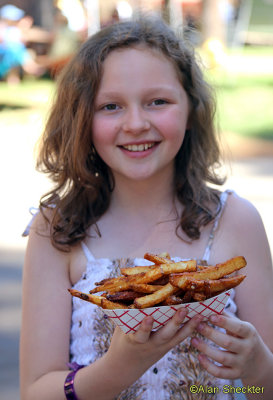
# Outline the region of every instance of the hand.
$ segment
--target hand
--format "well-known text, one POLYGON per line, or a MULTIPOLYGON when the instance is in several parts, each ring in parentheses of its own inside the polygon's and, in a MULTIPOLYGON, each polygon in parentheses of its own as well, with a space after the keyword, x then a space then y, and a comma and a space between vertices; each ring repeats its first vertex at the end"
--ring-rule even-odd
POLYGON ((204 323, 199 324, 196 330, 223 349, 213 347, 201 339, 194 337, 190 343, 202 353, 198 357, 200 362, 205 369, 214 376, 223 379, 239 379, 256 380, 258 372, 262 364, 263 356, 267 354, 267 349, 254 326, 247 322, 244 322, 235 317, 230 317, 225 313, 222 315, 212 316, 209 321, 218 327, 224 328, 227 332, 222 332, 204 323), (221 364, 217 366, 214 362, 221 364))
POLYGON ((141 325, 139 330, 134 334, 128 335, 128 339, 130 340, 131 344, 139 345, 143 345, 148 344, 148 348, 152 345, 155 349, 160 347, 162 352, 165 353, 185 339, 187 337, 191 335, 203 318, 202 316, 198 315, 193 318, 188 322, 183 324, 183 322, 187 314, 187 309, 179 309, 176 313, 172 319, 163 327, 152 333, 153 319, 151 316, 144 319, 141 325))
POLYGON ((151 316, 145 317, 136 333, 130 334, 123 333, 120 328, 116 328, 112 339, 110 347, 106 355, 107 361, 116 367, 125 379, 127 387, 141 376, 146 370, 161 358, 171 349, 193 333, 197 326, 202 320, 201 316, 196 316, 188 322, 184 324, 183 323, 187 313, 186 309, 179 309, 172 319, 163 327, 152 333, 153 319, 151 316))

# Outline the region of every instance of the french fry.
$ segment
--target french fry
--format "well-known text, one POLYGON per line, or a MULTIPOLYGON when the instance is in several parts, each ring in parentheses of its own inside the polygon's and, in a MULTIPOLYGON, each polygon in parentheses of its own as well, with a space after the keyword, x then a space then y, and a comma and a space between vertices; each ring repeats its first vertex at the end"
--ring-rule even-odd
POLYGON ((147 272, 158 265, 169 262, 171 258, 170 257, 169 253, 165 252, 158 255, 155 255, 151 253, 145 253, 144 257, 143 258, 155 263, 153 265, 145 266, 139 266, 124 268, 120 268, 120 270, 121 274, 126 276, 131 275, 137 274, 143 272, 147 272))
POLYGON ((171 258, 169 253, 167 252, 163 252, 159 254, 159 257, 161 257, 165 259, 170 260, 171 258))
POLYGON ((150 271, 158 266, 155 265, 151 265, 147 266, 141 266, 120 268, 120 270, 121 274, 125 276, 136 275, 140 273, 141 273, 150 271))
POLYGON ((162 277, 152 282, 152 285, 158 285, 162 286, 166 285, 169 281, 169 275, 163 275, 162 277))
POLYGON ((150 253, 145 253, 144 255, 144 259, 146 259, 152 262, 157 265, 161 265, 162 264, 170 262, 166 259, 166 258, 161 255, 157 255, 150 253))
POLYGON ((103 297, 101 303, 101 307, 104 309, 127 309, 128 307, 128 305, 117 302, 113 302, 103 297))
POLYGON ((119 301, 127 302, 130 301, 134 301, 135 298, 143 296, 143 294, 132 290, 127 290, 129 291, 125 291, 117 292, 112 294, 108 294, 106 295, 106 299, 114 302, 119 301))
POLYGON ((194 289, 190 289, 186 291, 182 299, 182 303, 188 303, 192 300, 194 292, 194 289))
POLYGON ((142 309, 158 305, 160 306, 165 305, 170 306, 195 301, 199 302, 237 286, 245 279, 245 275, 228 276, 246 266, 246 262, 245 258, 241 256, 235 257, 223 263, 212 266, 207 266, 197 265, 195 260, 172 262, 168 253, 164 253, 157 255, 146 253, 144 257, 155 264, 148 266, 139 266, 128 268, 121 268, 122 276, 114 278, 106 278, 96 284, 96 287, 90 290, 89 294, 73 289, 68 289, 71 295, 92 303, 106 309, 142 309), (101 295, 94 294, 102 291, 101 295))
POLYGON ((90 291, 90 293, 95 293, 103 291, 116 291, 129 290, 131 283, 146 283, 151 282, 159 278, 165 274, 161 271, 159 267, 157 267, 145 273, 145 272, 136 275, 117 277, 119 278, 112 278, 100 286, 98 286, 90 291))
POLYGON ((232 277, 226 278, 222 278, 215 280, 198 280, 190 278, 187 278, 186 284, 185 285, 185 289, 188 290, 192 288, 196 292, 203 292, 206 288, 207 287, 211 293, 220 292, 220 291, 224 291, 237 286, 245 279, 246 275, 238 275, 232 277))
POLYGON ((183 302, 182 298, 176 295, 171 295, 168 297, 161 303, 160 304, 164 306, 169 306, 173 305, 182 304, 183 302))
POLYGON ((114 278, 105 281, 102 285, 98 286, 90 291, 91 294, 97 293, 103 291, 118 291, 127 290, 130 288, 130 284, 135 283, 149 283, 154 281, 160 278, 165 274, 169 274, 178 272, 189 271, 196 271, 196 260, 190 260, 188 261, 183 261, 175 263, 166 263, 149 270, 148 272, 144 272, 139 274, 114 278))
POLYGON ((153 293, 158 290, 162 288, 164 286, 162 285, 140 284, 136 284, 132 283, 130 286, 130 289, 136 291, 136 292, 145 293, 150 294, 148 293, 153 293))
POLYGON ((100 286, 104 284, 114 278, 106 278, 98 282, 95 282, 96 287, 97 286, 100 286))
POLYGON ((160 268, 164 274, 170 275, 169 274, 182 272, 195 271, 197 270, 197 267, 196 260, 187 260, 189 261, 184 261, 173 263, 168 263, 162 264, 157 268, 160 268))
POLYGON ((101 302, 103 298, 103 296, 95 296, 90 294, 84 293, 80 291, 73 289, 68 289, 68 290, 72 296, 77 297, 83 300, 90 302, 99 306, 101 306, 101 302))
POLYGON ((192 296, 192 299, 193 297, 194 301, 198 301, 198 302, 206 300, 207 297, 205 293, 198 293, 194 292, 192 296))
POLYGON ((85 293, 78 291, 74 289, 68 289, 68 290, 72 296, 77 297, 81 299, 92 303, 106 309, 116 309, 120 308, 121 309, 125 309, 129 307, 125 304, 123 304, 116 302, 112 302, 108 300, 103 296, 99 296, 85 293))
POLYGON ((141 297, 138 298, 134 300, 134 304, 136 308, 146 308, 151 307, 163 301, 168 297, 178 291, 178 289, 169 283, 162 288, 152 294, 141 297))
POLYGON ((179 287, 184 290, 187 285, 187 279, 190 278, 198 280, 214 280, 219 279, 236 271, 246 266, 246 262, 245 257, 239 256, 229 260, 224 263, 215 265, 217 266, 208 267, 205 269, 200 271, 181 274, 177 274, 171 275, 169 279, 171 284, 175 286, 179 287))
MULTIPOLYGON (((150 256, 151 260, 157 258, 157 260, 159 264, 157 265, 144 266, 140 266, 125 268, 121 268, 121 274, 127 276, 136 275, 143 272, 148 272, 155 269, 159 267, 161 267, 162 271, 166 274, 177 272, 190 271, 196 271, 197 269, 195 260, 192 260, 174 263, 172 261, 171 263, 166 260, 161 259, 157 256, 152 257, 152 255, 150 256), (161 260, 165 261, 159 263, 160 259, 161 260), (170 271, 172 272, 167 272, 170 271)), ((106 283, 106 279, 105 282, 103 280, 102 283, 106 283)), ((151 254, 149 253, 145 253, 149 255, 151 254)))
POLYGON ((208 267, 212 267, 210 266, 197 265, 197 270, 204 270, 208 268, 208 267))

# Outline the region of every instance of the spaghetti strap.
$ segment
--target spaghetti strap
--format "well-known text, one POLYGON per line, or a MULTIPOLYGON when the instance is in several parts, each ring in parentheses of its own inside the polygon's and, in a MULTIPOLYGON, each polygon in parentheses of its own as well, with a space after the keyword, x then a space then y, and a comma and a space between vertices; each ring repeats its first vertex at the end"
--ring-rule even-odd
MULTIPOLYGON (((25 237, 29 235, 30 229, 36 216, 39 214, 40 210, 40 208, 38 207, 31 207, 30 206, 29 211, 32 216, 30 221, 25 229, 22 234, 23 237, 25 237)), ((52 204, 48 206, 51 208, 55 208, 55 204, 52 204)))
POLYGON ((82 249, 86 257, 88 262, 94 261, 95 259, 95 258, 85 243, 82 241, 81 243, 82 249))
POLYGON ((222 192, 220 196, 220 210, 215 219, 214 222, 213 226, 211 230, 206 248, 203 256, 202 261, 205 261, 209 266, 209 262, 211 250, 216 231, 218 227, 219 222, 225 208, 226 203, 227 201, 228 195, 232 193, 232 191, 231 190, 227 190, 223 192, 222 192))
MULTIPOLYGON (((32 216, 30 221, 27 226, 24 230, 22 234, 23 237, 27 237, 28 236, 32 225, 35 218, 39 212, 40 211, 39 208, 35 207, 31 207, 30 209, 29 207, 29 212, 30 212, 32 216)), ((87 258, 87 261, 90 262, 95 260, 95 258, 87 246, 84 242, 81 242, 81 245, 86 258, 87 258)))
POLYGON ((29 235, 30 229, 32 225, 35 218, 39 212, 39 208, 35 207, 31 207, 29 208, 29 212, 30 212, 32 216, 30 221, 25 229, 22 234, 23 237, 27 237, 29 235))

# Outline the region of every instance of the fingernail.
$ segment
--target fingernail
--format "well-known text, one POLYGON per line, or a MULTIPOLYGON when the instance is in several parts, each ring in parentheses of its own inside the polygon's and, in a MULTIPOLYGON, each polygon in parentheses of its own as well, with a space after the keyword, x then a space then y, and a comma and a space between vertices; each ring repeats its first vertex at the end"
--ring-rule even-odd
POLYGON ((205 327, 205 324, 201 322, 201 323, 198 324, 197 329, 198 331, 202 331, 205 327))
POLYGON ((147 317, 146 317, 144 322, 147 327, 152 327, 153 323, 154 322, 153 317, 149 316, 147 317))
POLYGON ((218 322, 219 321, 219 317, 217 315, 213 315, 209 317, 210 321, 213 322, 218 322))
POLYGON ((197 325, 203 320, 203 316, 199 315, 197 315, 193 317, 193 319, 195 323, 195 325, 197 325))
POLYGON ((191 343, 193 346, 197 346, 199 342, 200 341, 196 338, 192 338, 191 343))
POLYGON ((181 308, 180 310, 179 308, 178 314, 181 319, 184 319, 188 311, 187 309, 181 308))

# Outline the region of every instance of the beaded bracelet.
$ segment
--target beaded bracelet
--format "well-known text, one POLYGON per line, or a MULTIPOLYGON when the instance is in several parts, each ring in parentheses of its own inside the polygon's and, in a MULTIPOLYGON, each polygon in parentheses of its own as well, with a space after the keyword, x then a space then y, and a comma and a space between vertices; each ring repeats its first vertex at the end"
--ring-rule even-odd
POLYGON ((68 364, 68 365, 71 370, 67 376, 65 381, 64 388, 65 395, 67 400, 78 400, 74 387, 74 379, 76 374, 78 370, 84 367, 83 365, 80 365, 75 362, 71 363, 68 364))

